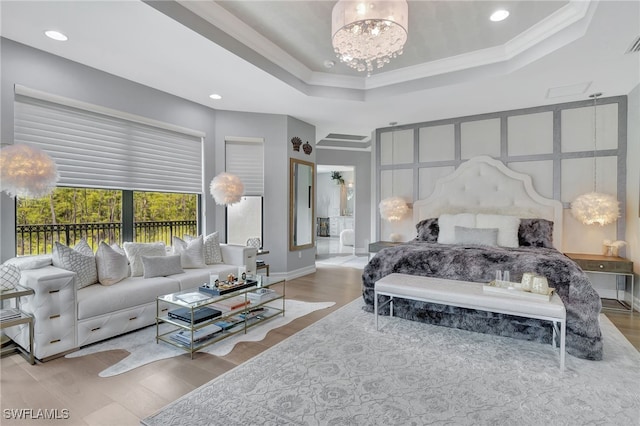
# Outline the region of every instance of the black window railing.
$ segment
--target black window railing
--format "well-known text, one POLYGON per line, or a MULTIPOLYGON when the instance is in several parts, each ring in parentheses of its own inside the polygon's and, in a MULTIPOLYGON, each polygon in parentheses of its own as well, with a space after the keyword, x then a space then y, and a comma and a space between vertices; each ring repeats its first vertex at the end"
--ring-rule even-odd
MULTIPOLYGON (((122 243, 121 233, 122 223, 85 223, 81 224, 50 224, 16 225, 16 252, 19 256, 51 253, 55 241, 71 246, 77 244, 81 239, 85 238, 87 242, 95 251, 102 240, 108 243, 122 243)), ((181 238, 185 235, 195 236, 197 232, 197 221, 160 221, 134 222, 134 242, 162 242, 171 246, 172 237, 176 236, 181 238)))

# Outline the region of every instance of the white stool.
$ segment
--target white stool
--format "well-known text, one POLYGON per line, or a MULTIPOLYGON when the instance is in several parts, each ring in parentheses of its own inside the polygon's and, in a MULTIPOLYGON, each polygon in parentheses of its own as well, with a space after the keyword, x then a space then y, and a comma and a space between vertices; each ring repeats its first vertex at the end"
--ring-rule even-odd
POLYGON ((355 242, 355 234, 353 229, 344 229, 340 234, 340 245, 343 246, 354 246, 355 242))

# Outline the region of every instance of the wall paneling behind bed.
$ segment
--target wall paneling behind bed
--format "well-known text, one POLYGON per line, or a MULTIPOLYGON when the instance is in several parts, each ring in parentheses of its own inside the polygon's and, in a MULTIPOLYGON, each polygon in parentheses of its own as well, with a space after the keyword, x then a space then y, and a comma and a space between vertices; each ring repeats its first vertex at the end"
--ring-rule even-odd
MULTIPOLYGON (((624 240, 625 233, 627 96, 598 98, 597 115, 597 161, 598 191, 616 195, 621 204, 621 216, 617 223, 603 227, 581 225, 570 214, 570 202, 578 196, 593 189, 593 101, 589 99, 582 101, 403 125, 377 129, 375 147, 377 189, 375 206, 383 199, 391 195, 402 196, 409 203, 426 198, 431 194, 436 180, 451 173, 464 161, 479 155, 487 155, 500 160, 511 169, 531 176, 535 190, 543 196, 561 201, 564 207, 564 242, 559 249, 566 252, 600 253, 603 239, 624 240)), ((391 224, 382 220, 378 217, 376 229, 377 240, 388 240, 391 233, 399 233, 405 242, 414 238, 416 233, 411 213, 402 222, 391 224)))

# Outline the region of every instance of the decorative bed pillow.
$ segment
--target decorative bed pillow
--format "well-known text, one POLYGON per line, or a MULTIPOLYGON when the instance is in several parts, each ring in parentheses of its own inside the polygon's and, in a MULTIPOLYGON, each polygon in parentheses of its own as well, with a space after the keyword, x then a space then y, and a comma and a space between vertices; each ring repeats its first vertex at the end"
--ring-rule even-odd
POLYGON ((98 280, 99 283, 106 286, 112 285, 124 279, 128 276, 129 272, 128 260, 126 255, 120 253, 116 250, 108 245, 104 242, 101 242, 95 255, 95 259, 97 268, 98 280))
POLYGON ((204 239, 204 251, 205 263, 208 265, 214 264, 223 263, 222 252, 220 247, 219 236, 218 231, 213 233, 205 236, 204 239))
POLYGON ((166 250, 164 242, 150 243, 141 243, 125 242, 123 247, 130 264, 131 272, 131 276, 143 276, 143 266, 141 258, 143 256, 166 256, 166 250))
POLYGON ((429 218, 421 221, 416 225, 417 233, 416 240, 421 241, 436 243, 438 240, 439 231, 438 218, 429 218))
POLYGON ((455 244, 472 245, 493 246, 497 246, 498 234, 498 228, 471 228, 456 226, 455 229, 455 244))
POLYGON ((163 277, 184 272, 181 266, 181 255, 145 256, 141 256, 141 261, 143 265, 144 277, 145 278, 163 277))
POLYGON ((437 242, 443 244, 455 244, 455 226, 459 226, 471 228, 476 227, 476 214, 463 213, 461 214, 443 214, 439 216, 438 220, 439 232, 437 242))
POLYGON ((502 215, 480 214, 476 214, 476 228, 498 228, 498 246, 516 248, 514 247, 519 247, 518 238, 518 231, 520 223, 520 219, 518 217, 502 215))
POLYGON ((90 256, 83 254, 76 250, 55 241, 53 249, 52 262, 54 266, 77 273, 77 290, 95 283, 98 281, 96 262, 93 253, 90 256))
POLYGON ((522 246, 553 248, 553 222, 545 219, 521 219, 520 222, 518 234, 519 245, 522 246))
POLYGON ((203 236, 200 236, 187 242, 175 236, 172 238, 173 254, 180 254, 181 260, 182 268, 202 268, 206 267, 204 256, 204 251, 203 236))

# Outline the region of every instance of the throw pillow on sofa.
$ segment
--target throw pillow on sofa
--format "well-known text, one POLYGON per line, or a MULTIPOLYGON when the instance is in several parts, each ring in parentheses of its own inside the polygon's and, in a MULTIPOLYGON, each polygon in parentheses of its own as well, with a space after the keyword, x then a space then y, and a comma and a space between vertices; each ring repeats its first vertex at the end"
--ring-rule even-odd
POLYGON ((144 273, 144 278, 164 277, 170 275, 182 273, 184 272, 181 266, 181 255, 155 256, 146 256, 142 255, 141 259, 143 266, 144 273))
POLYGON ((125 254, 120 253, 111 246, 107 245, 105 242, 101 242, 95 255, 95 259, 96 263, 99 283, 106 286, 112 285, 128 277, 129 273, 128 259, 125 254))
POLYGON ((80 289, 89 285, 96 283, 98 279, 97 273, 96 262, 93 255, 86 255, 74 249, 55 241, 53 249, 52 262, 54 266, 77 273, 77 288, 80 289))
POLYGON ((143 276, 143 265, 141 257, 144 256, 166 256, 166 250, 164 242, 150 243, 141 243, 125 242, 123 245, 125 252, 130 264, 131 272, 131 277, 139 276, 143 276))
POLYGON ((222 252, 220 246, 219 236, 218 232, 214 232, 214 233, 204 236, 204 249, 205 263, 208 265, 214 264, 223 263, 222 252))
POLYGON ((188 269, 189 268, 202 268, 206 267, 204 255, 204 249, 203 236, 200 236, 187 242, 179 238, 180 237, 172 237, 173 254, 180 255, 182 268, 188 269))

